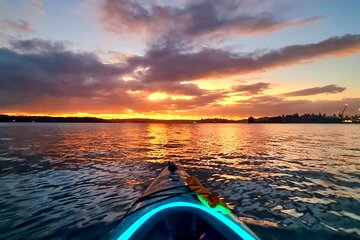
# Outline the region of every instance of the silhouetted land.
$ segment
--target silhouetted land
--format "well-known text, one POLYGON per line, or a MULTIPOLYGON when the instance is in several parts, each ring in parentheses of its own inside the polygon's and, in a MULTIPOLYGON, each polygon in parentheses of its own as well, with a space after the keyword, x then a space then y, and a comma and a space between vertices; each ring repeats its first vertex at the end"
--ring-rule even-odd
POLYGON ((259 118, 249 117, 248 119, 248 123, 360 123, 360 116, 356 115, 352 116, 340 117, 335 115, 329 116, 328 115, 319 113, 320 114, 305 114, 301 115, 297 114, 289 115, 284 115, 272 117, 263 117, 259 118))
POLYGON ((18 116, 0 115, 0 122, 108 122, 108 120, 98 118, 84 117, 60 117, 40 116, 18 116))
POLYGON ((0 122, 62 122, 85 123, 232 123, 247 122, 246 118, 245 120, 230 120, 221 118, 217 118, 194 120, 171 120, 149 119, 142 118, 124 119, 105 119, 90 117, 61 117, 39 116, 17 116, 1 115, 0 113, 0 122))
POLYGON ((327 116, 324 114, 306 114, 302 115, 296 114, 290 115, 286 115, 271 117, 265 117, 257 118, 249 117, 248 119, 236 120, 232 120, 221 118, 210 118, 195 120, 171 120, 149 119, 142 118, 124 119, 105 119, 90 117, 61 117, 39 116, 19 116, 1 115, 0 113, 0 122, 60 122, 67 123, 65 122, 76 123, 342 123, 346 121, 354 123, 360 123, 360 116, 348 116, 341 118, 335 115, 333 116, 327 116))

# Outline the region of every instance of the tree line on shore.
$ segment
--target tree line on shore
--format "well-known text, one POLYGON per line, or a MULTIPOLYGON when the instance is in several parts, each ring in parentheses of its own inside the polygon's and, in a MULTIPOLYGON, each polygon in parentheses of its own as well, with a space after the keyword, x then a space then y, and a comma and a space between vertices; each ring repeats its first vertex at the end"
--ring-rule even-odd
POLYGON ((85 123, 341 123, 345 122, 360 123, 360 115, 341 117, 335 115, 329 116, 325 114, 306 114, 300 115, 296 113, 291 115, 283 115, 271 117, 262 117, 258 118, 250 117, 247 119, 236 120, 221 118, 203 118, 198 120, 176 119, 171 120, 155 119, 138 118, 124 119, 106 119, 91 117, 62 117, 40 116, 13 116, 2 114, 0 114, 0 122, 62 122, 85 123))

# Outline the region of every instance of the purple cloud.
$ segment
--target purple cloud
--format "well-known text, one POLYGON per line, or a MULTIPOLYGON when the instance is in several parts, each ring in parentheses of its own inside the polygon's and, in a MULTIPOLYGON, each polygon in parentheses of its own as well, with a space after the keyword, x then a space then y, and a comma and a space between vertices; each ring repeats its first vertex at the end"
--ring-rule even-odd
POLYGON ((261 93, 265 90, 269 88, 271 84, 269 83, 261 82, 259 82, 257 83, 245 85, 237 85, 232 87, 231 89, 233 92, 237 92, 241 94, 242 95, 252 95, 261 93))
POLYGON ((321 87, 317 87, 309 88, 291 92, 285 93, 281 95, 287 97, 308 96, 320 94, 327 93, 331 93, 331 94, 343 92, 346 88, 337 86, 335 85, 328 85, 321 87))
POLYGON ((21 53, 5 48, 0 48, 0 105, 13 104, 20 104, 33 99, 46 95, 50 96, 75 97, 91 97, 100 96, 103 94, 107 94, 121 85, 115 77, 120 74, 124 73, 125 69, 119 66, 104 64, 98 59, 96 55, 89 53, 76 53, 68 51, 52 51, 36 53, 21 53))
POLYGON ((242 11, 245 8, 249 9, 243 1, 237 1, 229 0, 219 1, 213 0, 189 1, 183 6, 160 5, 153 1, 145 3, 133 0, 107 0, 104 4, 101 10, 101 18, 104 26, 107 30, 124 35, 138 33, 142 33, 153 36, 157 39, 167 35, 177 35, 183 38, 191 39, 206 36, 225 36, 241 34, 258 34, 274 32, 288 27, 308 24, 319 20, 322 16, 315 16, 303 19, 283 19, 275 17, 281 15, 278 13, 271 14, 265 13, 254 13, 242 11))
POLYGON ((34 38, 34 39, 23 40, 15 39, 10 40, 9 43, 12 49, 17 50, 23 52, 59 52, 67 50, 67 48, 72 44, 68 41, 51 41, 34 38))
POLYGON ((143 56, 136 56, 128 59, 128 63, 133 66, 142 67, 147 70, 139 77, 143 82, 177 82, 195 80, 210 77, 219 77, 236 74, 256 72, 278 67, 291 65, 311 60, 332 56, 339 56, 352 54, 360 52, 360 35, 347 35, 340 37, 333 37, 317 43, 309 44, 288 46, 277 50, 272 50, 259 54, 238 54, 223 50, 206 48, 196 52, 193 52, 186 49, 184 50, 171 43, 163 46, 156 46, 152 48, 143 56))

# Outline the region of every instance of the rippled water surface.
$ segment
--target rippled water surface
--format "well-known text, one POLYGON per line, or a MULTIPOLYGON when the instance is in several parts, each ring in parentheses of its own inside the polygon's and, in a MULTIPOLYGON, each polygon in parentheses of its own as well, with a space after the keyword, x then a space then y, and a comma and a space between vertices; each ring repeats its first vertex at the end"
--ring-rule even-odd
POLYGON ((126 210, 160 171, 168 160, 175 161, 192 174, 200 178, 206 187, 227 200, 241 216, 243 220, 263 239, 360 239, 360 125, 290 124, 142 124, 106 124, 92 123, 88 124, 42 123, 1 123, 0 128, 0 239, 106 239, 110 231, 115 227, 126 210))

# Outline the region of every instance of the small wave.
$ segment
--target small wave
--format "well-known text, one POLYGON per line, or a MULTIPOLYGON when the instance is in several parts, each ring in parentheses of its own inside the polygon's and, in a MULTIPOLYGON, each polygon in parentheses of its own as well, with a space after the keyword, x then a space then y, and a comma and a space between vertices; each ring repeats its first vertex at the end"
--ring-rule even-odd
POLYGON ((10 138, 4 137, 6 138, 0 138, 0 141, 12 141, 13 139, 14 138, 10 138))

